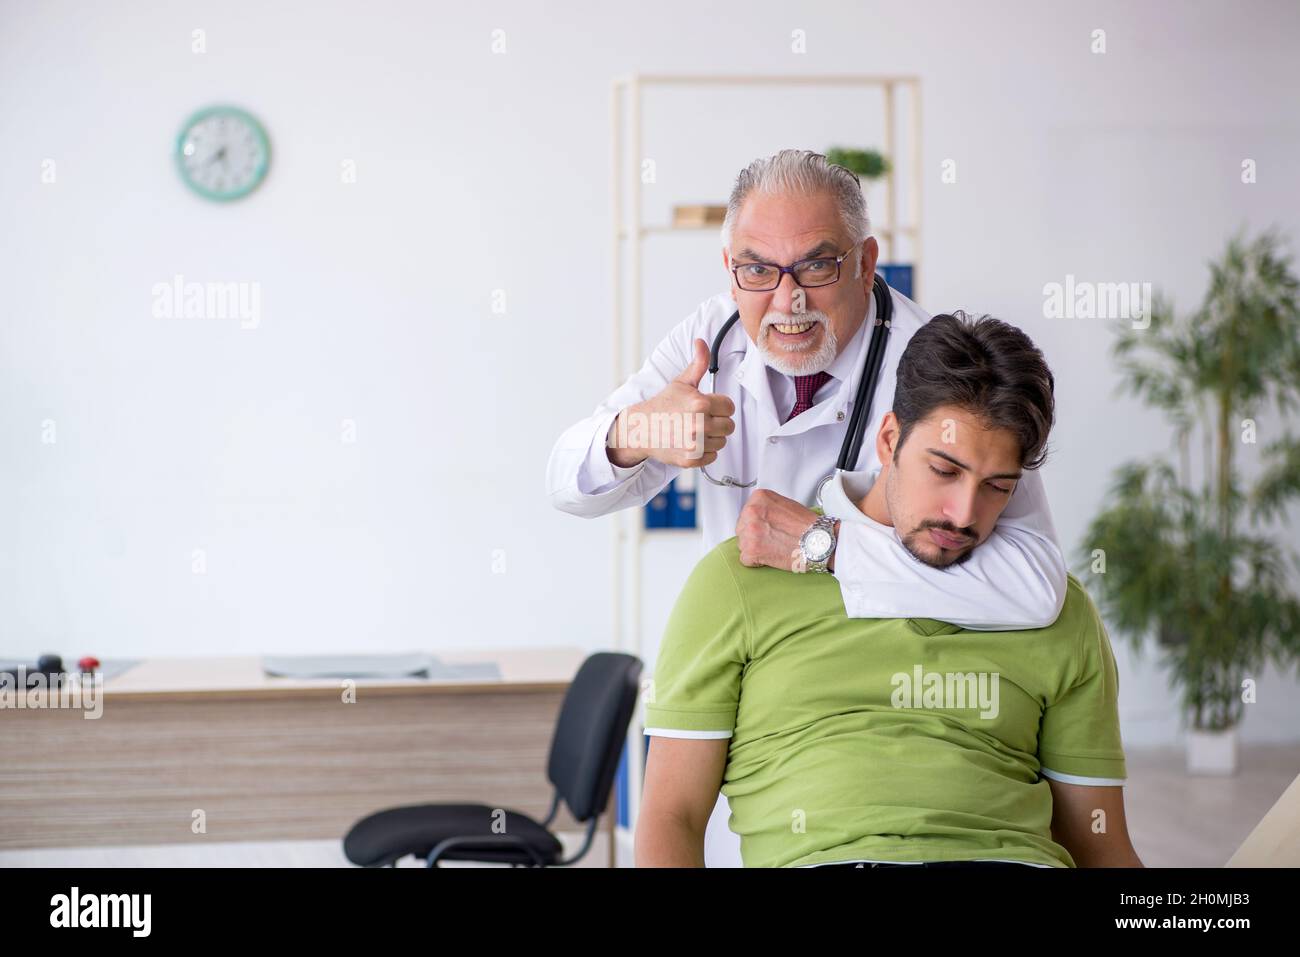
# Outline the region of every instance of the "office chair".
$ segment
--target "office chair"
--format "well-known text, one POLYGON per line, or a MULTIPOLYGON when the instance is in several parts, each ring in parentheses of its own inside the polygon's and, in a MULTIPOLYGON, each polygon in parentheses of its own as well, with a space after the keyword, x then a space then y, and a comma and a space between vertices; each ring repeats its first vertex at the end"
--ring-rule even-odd
POLYGON ((555 788, 548 816, 539 823, 524 813, 480 804, 425 804, 386 809, 362 819, 352 827, 343 840, 344 853, 350 862, 366 867, 387 866, 412 853, 424 857, 431 868, 446 860, 508 863, 512 866, 568 866, 580 860, 589 850, 601 812, 606 808, 638 693, 642 662, 632 655, 602 652, 587 657, 565 694, 549 752, 547 778, 555 788), (563 798, 575 820, 587 823, 584 843, 574 856, 561 860, 562 844, 549 828, 563 798), (504 814, 504 828, 494 826, 504 814))

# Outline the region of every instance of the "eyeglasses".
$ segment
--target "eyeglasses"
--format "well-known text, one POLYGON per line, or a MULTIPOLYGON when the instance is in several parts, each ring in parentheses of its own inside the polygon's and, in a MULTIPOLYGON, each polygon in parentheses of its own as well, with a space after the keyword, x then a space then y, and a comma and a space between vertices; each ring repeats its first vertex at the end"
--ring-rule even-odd
POLYGON ((854 244, 840 256, 833 258, 816 258, 799 261, 787 267, 764 263, 747 263, 733 266, 732 271, 739 288, 746 291, 768 291, 776 289, 780 285, 783 275, 789 273, 797 285, 806 288, 813 288, 835 283, 839 278, 841 264, 858 244, 854 244))

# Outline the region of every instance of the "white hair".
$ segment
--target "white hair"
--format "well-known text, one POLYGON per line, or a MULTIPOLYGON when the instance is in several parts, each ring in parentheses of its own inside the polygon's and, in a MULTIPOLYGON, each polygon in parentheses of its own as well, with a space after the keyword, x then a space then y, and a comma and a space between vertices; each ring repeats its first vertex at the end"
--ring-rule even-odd
POLYGON ((844 227, 855 246, 871 235, 867 206, 858 177, 846 168, 828 162, 825 155, 806 150, 785 149, 772 156, 755 160, 739 173, 732 190, 721 230, 722 245, 729 250, 735 221, 744 203, 751 193, 812 195, 821 192, 830 192, 834 198, 844 227))

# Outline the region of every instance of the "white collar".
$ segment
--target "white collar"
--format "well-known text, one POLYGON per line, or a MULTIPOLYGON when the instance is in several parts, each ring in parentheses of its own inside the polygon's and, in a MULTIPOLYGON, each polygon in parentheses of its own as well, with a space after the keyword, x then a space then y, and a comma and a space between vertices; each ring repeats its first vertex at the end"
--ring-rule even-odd
POLYGON ((877 467, 856 471, 835 471, 823 488, 821 502, 824 514, 847 523, 870 525, 892 534, 897 533, 894 528, 879 522, 866 515, 858 504, 869 492, 881 470, 877 467))
MULTIPOLYGON (((869 309, 868 314, 846 346, 839 351, 835 359, 825 370, 841 384, 847 384, 853 377, 854 373, 860 366, 862 340, 872 321, 871 309, 869 309)), ((874 308, 874 297, 870 308, 874 308)))

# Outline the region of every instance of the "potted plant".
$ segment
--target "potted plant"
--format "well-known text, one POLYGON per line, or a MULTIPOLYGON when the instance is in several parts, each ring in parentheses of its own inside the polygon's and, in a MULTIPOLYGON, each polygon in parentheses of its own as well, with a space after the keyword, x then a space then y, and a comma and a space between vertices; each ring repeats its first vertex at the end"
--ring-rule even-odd
POLYGON ((889 160, 878 151, 834 147, 827 150, 826 155, 828 162, 844 167, 858 176, 865 195, 872 181, 888 173, 891 167, 889 160))
POLYGON ((1300 406, 1300 314, 1296 278, 1275 232, 1253 239, 1233 238, 1220 261, 1211 264, 1210 286, 1199 309, 1177 319, 1170 302, 1157 295, 1148 308, 1149 326, 1125 323, 1113 348, 1124 389, 1160 409, 1171 423, 1178 464, 1163 458, 1126 464, 1118 470, 1105 507, 1092 521, 1079 550, 1099 605, 1111 624, 1138 649, 1154 634, 1188 724, 1188 769, 1193 773, 1235 773, 1237 729, 1255 678, 1270 661, 1284 668, 1300 659, 1300 604, 1287 587, 1286 553, 1266 534, 1300 492, 1300 439, 1286 431, 1255 447, 1255 416, 1273 406, 1283 415, 1300 406), (1233 466, 1238 446, 1262 448, 1259 475, 1248 488, 1233 466), (1191 453, 1198 437, 1203 451, 1194 473, 1191 453))

